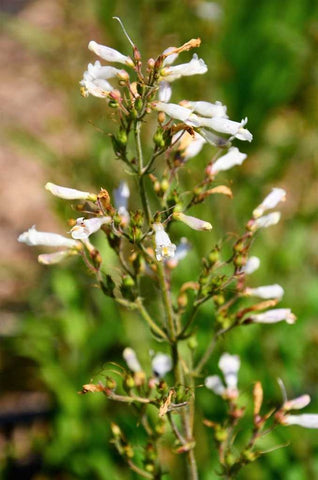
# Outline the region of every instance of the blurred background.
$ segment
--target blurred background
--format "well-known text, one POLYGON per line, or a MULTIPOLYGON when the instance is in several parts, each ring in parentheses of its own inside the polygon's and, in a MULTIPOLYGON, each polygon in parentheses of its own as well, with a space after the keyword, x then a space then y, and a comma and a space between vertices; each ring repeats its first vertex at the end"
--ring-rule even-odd
MULTIPOLYGON (((248 115, 248 127, 254 134, 252 145, 235 143, 248 157, 244 165, 220 177, 234 191, 234 199, 212 198, 205 207, 192 209, 214 225, 213 241, 217 242, 224 232, 240 232, 254 208, 274 186, 286 188, 288 194, 280 224, 260 234, 251 252, 261 258, 261 267, 250 279, 251 286, 280 283, 286 292, 280 306, 291 307, 298 318, 296 325, 251 326, 231 333, 220 344, 209 365, 209 373, 215 373, 217 360, 224 349, 242 356, 240 383, 245 401, 249 398, 255 379, 263 382, 266 408, 282 402, 276 378, 283 378, 290 399, 307 392, 312 396, 312 405, 305 411, 318 413, 318 61, 318 3, 314 0, 267 0, 259 3, 252 0, 208 2, 197 0, 76 0, 1 0, 1 48, 2 80, 0 84, 1 136, 0 166, 1 224, 0 250, 1 254, 0 385, 0 479, 94 479, 103 480, 136 478, 124 467, 110 442, 110 419, 115 419, 138 444, 140 434, 128 409, 106 401, 102 395, 77 395, 83 385, 103 372, 109 360, 121 362, 121 352, 127 344, 135 348, 144 364, 149 366, 148 349, 154 346, 142 323, 135 317, 120 310, 94 286, 94 281, 77 259, 50 268, 37 264, 38 252, 16 242, 17 235, 35 223, 39 230, 64 233, 68 230, 66 219, 75 214, 67 203, 50 197, 42 187, 48 181, 84 190, 96 191, 102 186, 111 191, 125 175, 112 154, 109 138, 103 132, 115 129, 100 99, 81 97, 78 83, 89 61, 96 61, 86 47, 91 38, 130 55, 129 46, 113 16, 119 16, 145 58, 154 57, 169 46, 180 45, 191 38, 200 36, 203 44, 198 52, 210 68, 206 75, 174 82, 172 101, 193 100, 221 101, 227 105, 230 118, 238 121, 248 115)), ((290 426, 264 438, 263 450, 286 444, 245 469, 238 478, 248 480, 301 480, 318 478, 318 432, 290 426)), ((217 479, 212 433, 198 424, 197 431, 199 442, 198 455, 202 480, 217 479)), ((210 238, 195 233, 189 238, 196 247, 173 274, 177 285, 199 270, 199 256, 211 249, 210 238)), ((211 420, 223 417, 222 402, 210 392, 199 389, 198 394, 204 416, 211 420)), ((188 165, 199 179, 203 167, 211 157, 211 150, 207 147, 188 165)), ((204 343, 211 320, 208 307, 200 315, 198 337, 204 343)), ((132 194, 130 209, 138 207, 137 198, 132 194)), ((189 234, 188 230, 179 229, 175 235, 189 234)), ((185 53, 180 63, 188 61, 190 54, 185 53)), ((103 237, 95 236, 102 249, 103 237)), ((175 472, 170 478, 180 479, 175 472)))

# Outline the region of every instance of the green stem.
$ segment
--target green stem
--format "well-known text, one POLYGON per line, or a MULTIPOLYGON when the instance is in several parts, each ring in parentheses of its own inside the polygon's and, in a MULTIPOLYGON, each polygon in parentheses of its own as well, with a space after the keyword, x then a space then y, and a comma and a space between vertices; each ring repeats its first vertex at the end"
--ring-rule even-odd
POLYGON ((141 138, 140 134, 141 130, 141 121, 137 120, 135 123, 134 133, 135 139, 137 157, 138 165, 139 187, 141 199, 146 218, 149 225, 151 222, 151 214, 149 205, 146 193, 144 182, 143 159, 143 155, 141 143, 141 138))
POLYGON ((154 322, 144 306, 140 298, 138 298, 135 302, 140 313, 143 318, 148 324, 153 331, 157 333, 160 337, 168 341, 168 338, 165 332, 154 322))

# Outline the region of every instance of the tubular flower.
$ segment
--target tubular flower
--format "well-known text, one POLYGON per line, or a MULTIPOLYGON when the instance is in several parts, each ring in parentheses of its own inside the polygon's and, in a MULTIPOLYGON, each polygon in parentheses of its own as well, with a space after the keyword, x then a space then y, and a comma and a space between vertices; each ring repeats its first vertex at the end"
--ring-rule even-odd
POLYGON ((114 203, 119 215, 123 218, 124 222, 124 223, 128 223, 130 217, 127 209, 128 205, 128 201, 130 196, 130 191, 127 182, 123 181, 121 181, 117 189, 114 190, 114 203))
POLYGON ((131 348, 128 347, 124 349, 123 353, 123 357, 126 362, 129 369, 135 373, 143 371, 143 370, 139 362, 135 351, 131 348))
POLYGON ((60 198, 71 200, 87 200, 96 201, 97 199, 97 195, 89 192, 76 190, 76 189, 64 187, 49 182, 45 185, 45 189, 47 190, 55 196, 59 197, 60 198))
POLYGON ((240 358, 236 355, 231 355, 228 353, 224 353, 220 358, 218 365, 224 376, 226 387, 223 383, 221 379, 218 375, 208 376, 205 380, 205 386, 216 394, 222 396, 230 398, 236 398, 238 395, 237 382, 238 384, 238 374, 240 366, 240 358))
POLYGON ((37 231, 35 226, 32 226, 28 231, 24 232, 18 237, 18 241, 27 245, 32 246, 42 246, 55 247, 78 248, 80 244, 74 240, 55 233, 37 231))
POLYGON ((159 377, 160 378, 164 377, 172 368, 172 362, 171 357, 163 353, 158 353, 153 357, 152 362, 152 370, 155 376, 159 377))
MULTIPOLYGON (((208 69, 203 59, 199 59, 197 54, 194 54, 190 62, 174 66, 169 65, 165 64, 160 73, 161 79, 171 82, 183 76, 189 76, 206 73, 208 69)), ((167 59, 170 57, 166 57, 166 61, 167 59)), ((176 59, 174 57, 173 61, 176 59)))
POLYGON ((112 220, 111 217, 106 216, 104 217, 97 217, 88 219, 84 219, 84 217, 81 217, 76 220, 76 224, 71 230, 71 234, 74 239, 82 240, 86 240, 90 235, 96 232, 100 229, 102 225, 106 224, 110 224, 112 220))
POLYGON ((310 403, 311 399, 309 395, 307 393, 296 398, 291 400, 287 400, 283 405, 283 410, 288 411, 297 409, 297 410, 301 409, 305 407, 310 403))
POLYGON ((192 135, 185 131, 182 131, 174 135, 172 139, 172 143, 178 142, 177 149, 181 156, 184 161, 188 160, 199 154, 202 148, 206 141, 201 135, 196 132, 192 135), (181 139, 178 141, 179 137, 181 139))
POLYGON ((244 292, 246 296, 256 296, 265 299, 269 299, 273 298, 280 299, 282 298, 284 294, 284 290, 283 289, 280 285, 276 284, 273 285, 263 286, 255 288, 246 288, 244 292))
POLYGON ((270 194, 266 196, 262 203, 253 211, 253 216, 254 218, 258 218, 262 216, 263 215, 265 211, 275 208, 281 201, 285 201, 286 199, 286 192, 284 189, 280 188, 273 188, 270 194))
POLYGON ((177 246, 171 242, 169 236, 164 230, 164 228, 162 224, 158 222, 153 224, 153 229, 155 233, 155 244, 156 246, 155 251, 157 260, 160 261, 165 258, 169 258, 174 257, 175 251, 177 246))
POLYGON ((94 41, 90 41, 88 45, 88 49, 92 51, 97 55, 103 59, 109 62, 121 63, 129 66, 132 67, 134 66, 134 63, 132 59, 128 56, 126 56, 122 54, 116 50, 106 46, 101 45, 94 41))
POLYGON ((254 314, 250 315, 248 319, 248 323, 261 323, 268 324, 277 323, 281 321, 285 321, 289 324, 295 324, 296 318, 289 308, 281 308, 279 309, 272 309, 262 313, 254 314))
POLYGON ((194 102, 186 100, 180 103, 184 106, 190 109, 194 112, 203 117, 208 117, 210 118, 215 117, 219 117, 228 118, 227 113, 227 107, 218 101, 214 103, 203 101, 198 101, 194 102))
POLYGON ((219 158, 213 163, 208 165, 206 169, 206 173, 210 176, 215 176, 218 172, 227 170, 237 165, 241 165, 247 157, 246 153, 241 153, 237 147, 230 147, 227 153, 219 158))
POLYGON ((273 225, 276 225, 279 221, 281 216, 280 212, 273 212, 271 213, 258 218, 251 224, 250 229, 251 231, 255 231, 261 228, 267 228, 273 225))
POLYGON ((180 212, 174 212, 173 214, 173 218, 182 222, 189 226, 191 228, 195 230, 202 231, 211 231, 213 227, 212 226, 209 222, 204 221, 195 217, 186 215, 180 212))
POLYGON ((59 263, 66 258, 70 256, 75 255, 79 252, 78 251, 73 249, 67 249, 69 250, 64 250, 51 253, 44 254, 40 254, 38 257, 38 262, 44 265, 51 265, 59 263))
POLYGON ((260 264, 260 260, 259 258, 255 256, 250 256, 252 257, 248 258, 246 264, 240 268, 240 273, 251 274, 259 268, 260 264))
POLYGON ((184 122, 188 119, 191 114, 190 110, 177 104, 171 103, 166 103, 158 101, 153 103, 153 108, 156 110, 163 112, 172 118, 184 122))
POLYGON ((299 415, 288 415, 284 417, 283 424, 286 425, 296 425, 301 426, 305 428, 318 428, 318 414, 303 414, 299 415))
POLYGON ((247 117, 240 122, 233 121, 223 117, 215 117, 211 118, 205 117, 199 117, 198 115, 192 114, 188 120, 188 124, 198 128, 203 127, 209 128, 217 132, 226 134, 231 135, 231 138, 237 138, 241 140, 252 142, 253 136, 249 130, 243 128, 247 122, 247 117))
POLYGON ((171 86, 169 82, 163 80, 159 82, 159 90, 158 95, 159 101, 166 103, 169 102, 170 99, 172 94, 172 90, 171 86))

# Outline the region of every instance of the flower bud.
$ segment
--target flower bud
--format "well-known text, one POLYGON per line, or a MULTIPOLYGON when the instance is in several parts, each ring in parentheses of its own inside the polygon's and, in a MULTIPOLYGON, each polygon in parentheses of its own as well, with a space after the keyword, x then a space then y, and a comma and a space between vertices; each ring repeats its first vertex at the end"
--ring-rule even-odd
POLYGON ((187 225, 191 228, 195 230, 202 231, 211 231, 212 229, 212 225, 208 222, 202 220, 195 217, 186 215, 180 212, 175 211, 173 214, 173 218, 177 220, 181 221, 187 225))

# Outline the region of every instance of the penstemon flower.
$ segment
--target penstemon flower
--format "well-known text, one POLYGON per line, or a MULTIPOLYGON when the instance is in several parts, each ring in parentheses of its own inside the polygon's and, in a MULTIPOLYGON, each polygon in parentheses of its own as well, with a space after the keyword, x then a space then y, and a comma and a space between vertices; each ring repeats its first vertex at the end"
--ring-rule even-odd
POLYGON ((123 353, 123 357, 126 362, 127 365, 130 370, 135 373, 143 371, 143 370, 138 360, 136 353, 132 348, 128 347, 124 349, 123 353))
POLYGON ((156 246, 155 251, 157 260, 160 261, 165 258, 169 258, 174 257, 175 251, 177 246, 171 242, 169 236, 165 231, 163 225, 160 223, 153 223, 153 229, 155 233, 155 244, 156 246))
POLYGON ((221 379, 218 375, 208 376, 205 380, 205 387, 211 390, 218 395, 231 398, 236 398, 238 395, 237 382, 238 384, 238 374, 240 366, 240 358, 236 355, 232 355, 228 353, 225 353, 220 357, 218 365, 223 374, 225 381, 225 386, 221 379))
POLYGON ((170 99, 172 94, 172 89, 170 83, 164 80, 162 80, 161 82, 160 80, 159 86, 158 97, 160 102, 164 102, 165 103, 169 102, 170 99))
POLYGON ((231 147, 226 154, 222 156, 217 160, 213 163, 209 164, 206 170, 207 175, 212 177, 221 171, 225 171, 230 169, 235 166, 242 164, 247 157, 247 154, 241 153, 237 147, 231 147))
POLYGON ((291 309, 287 308, 282 308, 276 309, 269 310, 263 313, 249 315, 248 321, 254 323, 260 323, 269 324, 276 323, 281 321, 285 321, 290 324, 295 323, 296 319, 295 315, 291 311, 291 309))
POLYGON ((251 274, 259 268, 260 264, 260 260, 259 258, 255 256, 250 256, 252 257, 248 258, 246 264, 240 268, 240 273, 251 274))
POLYGON ((203 74, 207 72, 207 67, 205 63, 202 59, 199 59, 197 54, 194 54, 190 62, 174 66, 169 65, 164 67, 160 72, 161 78, 169 82, 171 82, 183 76, 190 76, 199 74, 203 74))
POLYGON ((253 216, 254 218, 258 218, 262 216, 263 215, 265 211, 275 208, 278 204, 278 203, 282 202, 286 200, 286 192, 284 189, 278 188, 273 188, 271 192, 263 201, 253 212, 253 216))
POLYGON ((71 239, 55 233, 47 232, 43 232, 37 231, 35 226, 32 226, 29 230, 23 233, 18 237, 18 241, 27 245, 32 246, 62 247, 71 248, 78 248, 80 243, 75 240, 71 239))
POLYGON ((87 219, 84 219, 84 217, 81 217, 76 220, 76 224, 71 230, 71 234, 74 239, 82 240, 86 240, 90 235, 96 232, 105 224, 110 224, 112 220, 111 217, 104 216, 106 217, 99 217, 87 219))
POLYGON ((204 231, 211 231, 212 229, 212 225, 208 222, 202 220, 195 217, 186 215, 181 212, 174 212, 173 214, 173 218, 182 222, 189 226, 191 228, 195 230, 204 231))
POLYGON ((302 414, 300 415, 288 415, 284 418, 283 425, 296 425, 301 426, 305 428, 318 428, 318 414, 302 414))
POLYGON ((172 369, 172 361, 170 356, 162 353, 158 353, 153 357, 152 362, 152 370, 155 376, 162 378, 172 369))
POLYGON ((266 286, 263 286, 255 288, 249 288, 249 287, 245 289, 244 294, 248 296, 256 296, 265 299, 275 298, 280 299, 282 298, 284 294, 284 290, 283 289, 280 285, 276 284, 272 285, 266 286))
POLYGON ((228 118, 227 113, 227 107, 218 101, 214 103, 203 101, 197 101, 195 102, 186 100, 180 103, 184 106, 203 117, 219 117, 228 118))
POLYGON ((262 228, 267 228, 271 226, 276 225, 279 221, 281 216, 280 212, 273 212, 271 213, 263 216, 256 219, 251 223, 250 228, 251 231, 255 231, 262 228))
POLYGON ((93 51, 94 53, 103 59, 109 62, 121 63, 131 67, 135 66, 134 65, 134 63, 132 59, 128 56, 126 56, 122 54, 116 50, 107 46, 104 46, 94 41, 90 41, 88 46, 89 50, 93 51))
POLYGON ((64 187, 49 182, 45 185, 45 189, 47 190, 55 196, 56 196, 63 199, 74 200, 90 200, 95 202, 97 199, 97 195, 89 192, 76 190, 76 189, 64 187))

